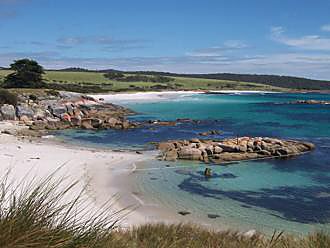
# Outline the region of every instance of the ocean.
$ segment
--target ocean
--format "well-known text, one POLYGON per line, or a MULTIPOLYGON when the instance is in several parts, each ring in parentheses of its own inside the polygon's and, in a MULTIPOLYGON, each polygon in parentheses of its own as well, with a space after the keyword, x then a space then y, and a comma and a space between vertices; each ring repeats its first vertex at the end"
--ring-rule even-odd
POLYGON ((330 101, 330 94, 311 93, 233 94, 202 94, 186 93, 174 95, 159 94, 156 98, 146 94, 139 97, 116 98, 111 100, 138 113, 129 118, 136 121, 153 120, 175 120, 179 118, 189 118, 197 121, 180 123, 176 126, 168 126, 146 127, 133 130, 120 130, 94 131, 78 130, 62 131, 57 134, 68 141, 88 146, 107 147, 118 149, 148 150, 153 149, 152 143, 173 139, 208 138, 199 136, 199 133, 211 130, 220 130, 221 134, 209 138, 222 138, 242 136, 265 136, 309 141, 316 145, 316 150, 294 158, 241 162, 217 166, 185 161, 173 162, 166 162, 155 159, 136 164, 141 170, 133 176, 138 191, 148 197, 150 201, 164 206, 175 211, 189 211, 194 218, 210 226, 222 226, 241 229, 254 229, 267 233, 277 230, 300 234, 318 230, 330 231, 330 105, 310 105, 288 104, 293 101, 313 99, 330 101), (213 176, 207 179, 202 175, 206 165, 212 169, 213 176))

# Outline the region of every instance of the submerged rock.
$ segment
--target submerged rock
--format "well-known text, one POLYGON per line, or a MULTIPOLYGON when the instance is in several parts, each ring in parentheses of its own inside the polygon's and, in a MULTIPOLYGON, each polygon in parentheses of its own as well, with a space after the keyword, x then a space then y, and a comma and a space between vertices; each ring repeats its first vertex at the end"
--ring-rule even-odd
POLYGON ((298 101, 288 102, 291 104, 311 104, 326 105, 330 104, 330 101, 316 100, 296 100, 298 101))
POLYGON ((190 212, 186 211, 180 211, 178 212, 180 215, 184 215, 183 216, 191 214, 190 212))

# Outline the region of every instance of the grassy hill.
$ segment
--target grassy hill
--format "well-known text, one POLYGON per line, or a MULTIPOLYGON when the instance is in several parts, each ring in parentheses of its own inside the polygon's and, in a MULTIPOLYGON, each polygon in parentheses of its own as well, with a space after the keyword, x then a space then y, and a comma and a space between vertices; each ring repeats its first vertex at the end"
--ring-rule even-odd
MULTIPOLYGON (((59 90, 61 86, 71 88, 69 87, 81 88, 85 87, 89 92, 102 92, 113 91, 117 92, 124 91, 139 91, 164 90, 196 90, 200 89, 205 90, 258 90, 273 91, 284 90, 283 88, 271 86, 264 84, 249 82, 198 78, 178 76, 167 76, 172 81, 164 83, 140 81, 129 82, 113 80, 106 78, 104 72, 90 71, 46 71, 44 77, 45 81, 52 85, 55 84, 59 90)), ((0 70, 0 83, 11 71, 9 70, 0 70)), ((126 76, 141 75, 140 73, 125 73, 126 76)), ((79 89, 75 90, 79 92, 79 89)))
MULTIPOLYGON (((53 71, 48 70, 44 76, 44 80, 57 89, 66 89, 75 91, 98 92, 103 92, 138 91, 165 90, 255 90, 274 91, 297 90, 330 90, 330 81, 315 80, 311 79, 285 76, 269 75, 235 74, 224 73, 212 74, 178 74, 162 72, 123 72, 111 70, 93 71, 77 68, 70 68, 66 69, 53 71), (124 78, 118 79, 110 79, 104 76, 110 72, 118 72, 124 76, 124 78), (169 80, 167 82, 159 82, 145 79, 155 78, 162 77, 169 80)), ((0 69, 0 82, 12 71, 4 69, 0 69)))

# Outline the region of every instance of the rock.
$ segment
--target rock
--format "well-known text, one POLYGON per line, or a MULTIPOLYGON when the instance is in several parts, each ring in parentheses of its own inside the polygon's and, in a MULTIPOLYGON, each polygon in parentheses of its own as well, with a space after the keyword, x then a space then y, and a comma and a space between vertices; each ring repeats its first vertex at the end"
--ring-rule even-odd
POLYGON ((174 144, 170 142, 162 142, 158 144, 158 149, 162 151, 167 151, 173 149, 177 148, 176 147, 175 144, 174 144))
POLYGON ((243 234, 244 237, 251 238, 257 235, 257 231, 253 229, 250 230, 244 233, 243 234))
POLYGON ((289 150, 285 147, 278 149, 275 151, 281 156, 285 156, 289 154, 289 150))
POLYGON ((108 119, 107 122, 110 126, 110 127, 114 128, 117 124, 117 123, 121 123, 121 121, 115 118, 112 117, 108 119))
MULTIPOLYGON (((206 152, 208 156, 212 156, 214 152, 215 154, 216 152, 215 151, 215 147, 211 146, 207 146, 205 149, 205 153, 206 152)), ((218 149, 217 151, 219 151, 218 149)), ((220 151, 219 153, 221 153, 220 151)))
POLYGON ((57 105, 55 106, 51 106, 50 109, 51 113, 55 116, 59 118, 61 117, 61 115, 66 113, 67 111, 67 110, 66 106, 61 105, 57 105))
POLYGON ((223 152, 223 149, 222 148, 218 146, 214 146, 214 154, 219 154, 223 152))
POLYGON ((73 126, 81 126, 81 118, 75 117, 71 117, 71 122, 73 126))
POLYGON ((41 109, 42 108, 38 108, 34 110, 34 114, 33 119, 36 120, 40 120, 44 119, 47 115, 49 116, 51 115, 49 111, 41 109))
POLYGON ((272 153, 266 150, 261 150, 257 152, 258 154, 267 156, 271 156, 272 154, 272 153))
POLYGON ((20 121, 24 123, 25 124, 30 124, 31 120, 30 118, 24 115, 20 117, 20 121))
POLYGON ((202 153, 199 149, 195 148, 186 147, 182 147, 178 152, 178 156, 180 159, 195 160, 200 160, 201 158, 202 153))
POLYGON ((165 160, 168 161, 176 161, 178 157, 178 153, 176 149, 172 149, 166 152, 165 160))
POLYGON ((17 117, 26 116, 30 118, 33 118, 34 114, 34 111, 26 104, 24 105, 20 105, 16 107, 16 113, 17 117))
POLYGON ((211 177, 212 176, 212 172, 210 168, 206 168, 204 171, 204 176, 207 177, 211 177))
POLYGON ((130 123, 127 121, 123 121, 122 124, 122 128, 125 129, 129 129, 130 127, 130 123))
POLYGON ((330 101, 316 100, 296 100, 298 101, 289 102, 289 104, 313 104, 326 105, 330 104, 330 101))
POLYGON ((81 128, 86 129, 93 129, 92 123, 91 119, 82 119, 81 122, 81 128))
POLYGON ((71 122, 71 116, 67 113, 63 113, 65 114, 61 114, 60 117, 62 121, 67 121, 71 122))
POLYGON ((216 130, 209 130, 211 131, 203 132, 199 133, 200 136, 204 136, 217 135, 221 134, 221 132, 216 130))
POLYGON ((247 152, 247 146, 245 145, 239 145, 238 149, 239 149, 240 152, 247 152))
POLYGON ((74 105, 72 104, 68 104, 64 106, 66 107, 66 112, 67 113, 71 116, 74 115, 74 105))
POLYGON ((308 150, 312 150, 315 149, 315 145, 313 143, 307 142, 303 142, 303 144, 306 148, 307 147, 308 150))
POLYGON ((191 214, 190 212, 186 211, 179 211, 178 213, 183 216, 191 214))
POLYGON ((195 138, 193 139, 191 139, 190 142, 193 143, 200 143, 200 140, 195 138))
POLYGON ((11 135, 15 136, 17 133, 15 130, 7 129, 0 132, 3 134, 11 135))
POLYGON ((47 123, 48 122, 42 121, 34 121, 30 127, 29 128, 30 130, 34 130, 37 131, 46 129, 47 123))
POLYGON ((257 138, 241 137, 242 138, 227 139, 220 142, 216 142, 212 140, 205 140, 193 139, 189 141, 181 141, 179 140, 175 141, 163 142, 158 145, 158 149, 163 152, 163 159, 167 160, 183 159, 204 161, 206 163, 212 162, 217 163, 229 162, 247 160, 262 158, 270 158, 274 156, 285 157, 298 155, 304 152, 310 151, 315 148, 314 144, 306 142, 302 142, 291 140, 281 140, 277 139, 256 137, 257 138))
POLYGON ((223 152, 239 152, 239 147, 234 145, 227 145, 219 143, 218 145, 221 149, 222 147, 223 152))
POLYGON ((3 119, 6 120, 16 120, 16 114, 15 107, 12 105, 5 104, 1 106, 0 111, 3 119))
POLYGON ((100 119, 95 118, 91 119, 91 126, 96 129, 98 129, 102 127, 103 121, 100 119))
POLYGON ((176 121, 178 122, 185 123, 189 122, 193 122, 193 120, 189 118, 178 118, 176 121))
POLYGON ((154 122, 153 123, 153 124, 161 126, 176 126, 176 122, 172 121, 156 121, 154 122))
POLYGON ((213 219, 220 217, 219 215, 215 214, 208 214, 208 216, 207 214, 208 218, 213 219))

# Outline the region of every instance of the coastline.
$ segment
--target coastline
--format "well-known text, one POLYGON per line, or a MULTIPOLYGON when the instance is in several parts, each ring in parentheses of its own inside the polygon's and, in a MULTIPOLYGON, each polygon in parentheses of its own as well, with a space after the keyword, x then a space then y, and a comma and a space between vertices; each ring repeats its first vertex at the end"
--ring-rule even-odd
MULTIPOLYGON (((53 180, 64 178, 68 182, 78 182, 71 193, 72 199, 85 189, 83 197, 86 205, 91 207, 92 211, 102 211, 104 204, 110 200, 111 206, 109 210, 109 215, 116 212, 124 210, 119 224, 119 228, 126 229, 145 224, 158 223, 165 223, 169 224, 178 223, 191 223, 188 219, 161 206, 149 203, 146 199, 142 200, 136 192, 134 192, 135 187, 134 182, 130 180, 135 168, 135 163, 153 158, 155 154, 151 153, 138 154, 134 152, 124 151, 119 152, 108 149, 83 147, 52 138, 47 137, 43 138, 29 138, 21 137, 0 133, 0 172, 4 175, 8 172, 9 181, 16 185, 23 183, 23 185, 30 182, 37 183, 54 173, 53 180)), ((0 122, 0 130, 11 130, 24 129, 24 126, 20 126, 14 122, 0 122)), ((57 190, 64 190, 66 185, 61 185, 64 187, 57 190)))
MULTIPOLYGON (((23 183, 23 185, 32 182, 37 183, 54 173, 54 180, 65 178, 65 182, 78 182, 71 193, 72 198, 76 197, 82 190, 86 189, 84 197, 88 202, 83 203, 89 205, 93 211, 101 210, 105 202, 111 201, 111 208, 109 214, 137 204, 120 200, 112 202, 111 199, 116 199, 121 196, 121 189, 117 187, 113 184, 114 178, 119 175, 110 171, 119 168, 129 174, 133 163, 144 159, 144 156, 131 152, 116 152, 105 149, 96 149, 76 146, 66 143, 59 142, 55 139, 26 138, 22 138, 6 134, 0 134, 0 172, 4 175, 8 172, 9 181, 16 185, 23 183)), ((125 227, 134 225, 139 222, 139 216, 136 210, 123 218, 120 227, 125 227)), ((0 122, 0 130, 11 128, 23 128, 16 125, 0 122)), ((65 188, 58 188, 59 192, 65 188)), ((128 211, 122 213, 126 215, 128 211)))

